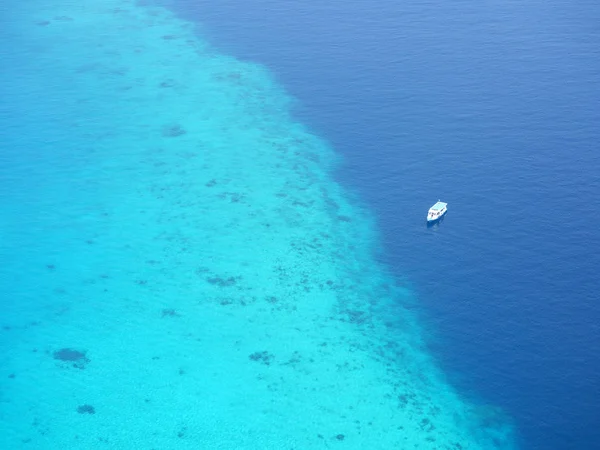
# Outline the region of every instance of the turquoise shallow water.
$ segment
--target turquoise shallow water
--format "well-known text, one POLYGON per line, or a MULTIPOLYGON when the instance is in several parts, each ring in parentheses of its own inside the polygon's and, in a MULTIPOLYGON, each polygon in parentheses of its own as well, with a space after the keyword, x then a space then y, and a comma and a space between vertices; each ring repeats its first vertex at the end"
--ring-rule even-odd
POLYGON ((273 448, 432 448, 463 449, 514 448, 511 422, 492 406, 471 404, 457 394, 427 352, 418 320, 410 308, 416 300, 409 288, 399 284, 377 260, 380 235, 368 211, 330 176, 338 158, 333 148, 288 114, 293 101, 272 78, 266 68, 222 54, 194 33, 194 27, 162 8, 111 0, 78 6, 68 2, 37 2, 13 8, 6 16, 2 48, 10 63, 3 63, 1 240, 3 309, 1 334, 0 423, 2 448, 273 448))

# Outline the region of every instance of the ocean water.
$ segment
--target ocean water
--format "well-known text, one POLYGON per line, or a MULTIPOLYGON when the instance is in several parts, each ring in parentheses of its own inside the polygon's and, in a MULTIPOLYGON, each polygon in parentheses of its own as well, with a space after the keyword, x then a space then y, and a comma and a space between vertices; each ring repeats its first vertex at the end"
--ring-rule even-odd
POLYGON ((600 190, 598 157, 599 9, 594 4, 538 3, 377 3, 188 2, 161 4, 116 0, 85 2, 34 0, 26 4, 4 3, 1 11, 0 156, 0 237, 2 309, 0 339, 0 448, 278 449, 283 448, 418 449, 596 448, 599 387, 599 237, 594 199, 600 190), (439 197, 451 204, 447 218, 437 228, 424 226, 425 210, 439 197))
POLYGON ((600 113, 600 8, 593 2, 420 2, 304 2, 291 5, 268 0, 254 1, 243 9, 235 2, 197 2, 178 0, 175 4, 180 15, 202 23, 202 31, 233 55, 266 64, 301 102, 295 113, 328 139, 345 160, 335 177, 359 194, 376 216, 384 252, 381 258, 397 279, 411 284, 430 347, 451 381, 463 394, 501 406, 515 422, 521 448, 552 449, 599 448, 600 386, 600 283, 596 268, 600 266, 599 210, 596 205, 600 187, 599 127, 600 113), (448 217, 439 227, 427 229, 421 220, 427 208, 440 197, 450 203, 448 217))

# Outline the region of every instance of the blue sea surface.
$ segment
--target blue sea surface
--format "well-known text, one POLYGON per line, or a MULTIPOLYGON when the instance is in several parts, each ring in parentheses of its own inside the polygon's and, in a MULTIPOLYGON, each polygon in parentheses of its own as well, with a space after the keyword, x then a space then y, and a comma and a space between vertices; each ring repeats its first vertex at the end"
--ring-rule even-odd
POLYGON ((92 0, 80 4, 67 0, 35 0, 4 3, 0 8, 0 252, 0 448, 170 448, 277 449, 285 448, 410 449, 594 449, 600 447, 600 324, 600 244, 598 196, 600 192, 600 7, 592 2, 470 2, 318 1, 92 0), (443 222, 427 227, 426 210, 438 199, 450 203, 443 222))
POLYGON ((384 259, 398 278, 410 281, 432 336, 429 344, 451 378, 464 392, 502 406, 516 421, 523 449, 599 449, 600 433, 597 423, 600 412, 600 229, 600 26, 600 6, 592 1, 474 2, 407 1, 287 2, 256 0, 250 2, 175 0, 178 13, 201 23, 201 29, 225 50, 242 58, 266 64, 301 104, 295 111, 346 158, 337 178, 355 190, 375 212, 383 237, 384 259), (449 213, 441 226, 428 229, 424 224, 425 210, 439 198, 449 203, 449 213))

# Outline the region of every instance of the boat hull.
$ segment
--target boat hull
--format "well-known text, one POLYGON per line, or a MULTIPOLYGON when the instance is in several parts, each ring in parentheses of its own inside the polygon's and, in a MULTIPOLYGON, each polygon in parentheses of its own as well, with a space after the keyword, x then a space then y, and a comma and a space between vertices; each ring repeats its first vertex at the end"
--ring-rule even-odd
POLYGON ((430 217, 428 214, 427 220, 426 218, 428 224, 433 224, 443 219, 447 213, 447 210, 443 211, 440 215, 434 217, 430 217))
POLYGON ((444 209, 441 213, 435 215, 431 213, 427 214, 427 223, 434 223, 439 221, 445 216, 448 211, 448 209, 444 209))
POLYGON ((441 217, 430 221, 426 221, 426 228, 428 229, 432 229, 436 228, 441 225, 444 221, 445 216, 441 216, 441 217))
POLYGON ((448 204, 439 200, 429 209, 427 216, 427 223, 435 223, 441 220, 447 212, 448 208, 447 207, 448 204))

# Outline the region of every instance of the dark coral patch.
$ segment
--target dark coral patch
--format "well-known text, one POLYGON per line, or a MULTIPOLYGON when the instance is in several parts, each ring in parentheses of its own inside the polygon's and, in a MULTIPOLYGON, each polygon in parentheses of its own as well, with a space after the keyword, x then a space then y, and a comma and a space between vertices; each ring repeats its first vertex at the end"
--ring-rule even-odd
POLYGON ((187 133, 188 132, 179 125, 168 125, 163 127, 162 131, 162 135, 165 137, 178 137, 183 135, 187 133))
POLYGON ((170 309, 163 309, 162 312, 162 317, 180 317, 180 314, 174 309, 168 308, 170 309))
POLYGON ((344 312, 347 317, 347 321, 351 323, 357 324, 361 324, 365 322, 367 319, 367 315, 364 311, 354 310, 348 310, 344 312))
POLYGON ((240 193, 234 192, 223 192, 219 194, 218 193, 218 198, 226 200, 228 199, 231 203, 238 203, 242 202, 245 198, 245 195, 240 193))
POLYGON ((95 414, 95 409, 92 405, 86 404, 82 405, 81 405, 77 408, 77 412, 80 414, 95 414))
POLYGON ((398 396, 398 404, 400 408, 405 408, 408 404, 408 400, 409 402, 408 396, 404 394, 402 394, 398 396))
POLYGON ((162 82, 161 82, 159 86, 162 88, 168 88, 176 86, 176 81, 172 79, 168 79, 162 82))
POLYGON ((53 353, 53 358, 57 360, 69 363, 74 367, 80 369, 84 369, 86 364, 91 361, 86 357, 86 353, 68 348, 63 348, 53 353))
POLYGON ((256 352, 249 355, 249 359, 253 360, 254 361, 260 362, 266 365, 270 365, 271 362, 274 357, 275 356, 266 351, 261 351, 263 352, 256 352))
POLYGON ((428 418, 423 418, 420 423, 421 429, 428 432, 434 431, 436 427, 434 426, 428 418))
POLYGON ((235 285, 236 281, 236 278, 232 277, 230 277, 226 279, 219 277, 209 277, 205 280, 209 283, 213 285, 216 285, 220 287, 229 287, 235 285))
POLYGON ((54 359, 65 361, 77 361, 85 358, 85 353, 75 350, 67 348, 64 348, 53 353, 54 359))

